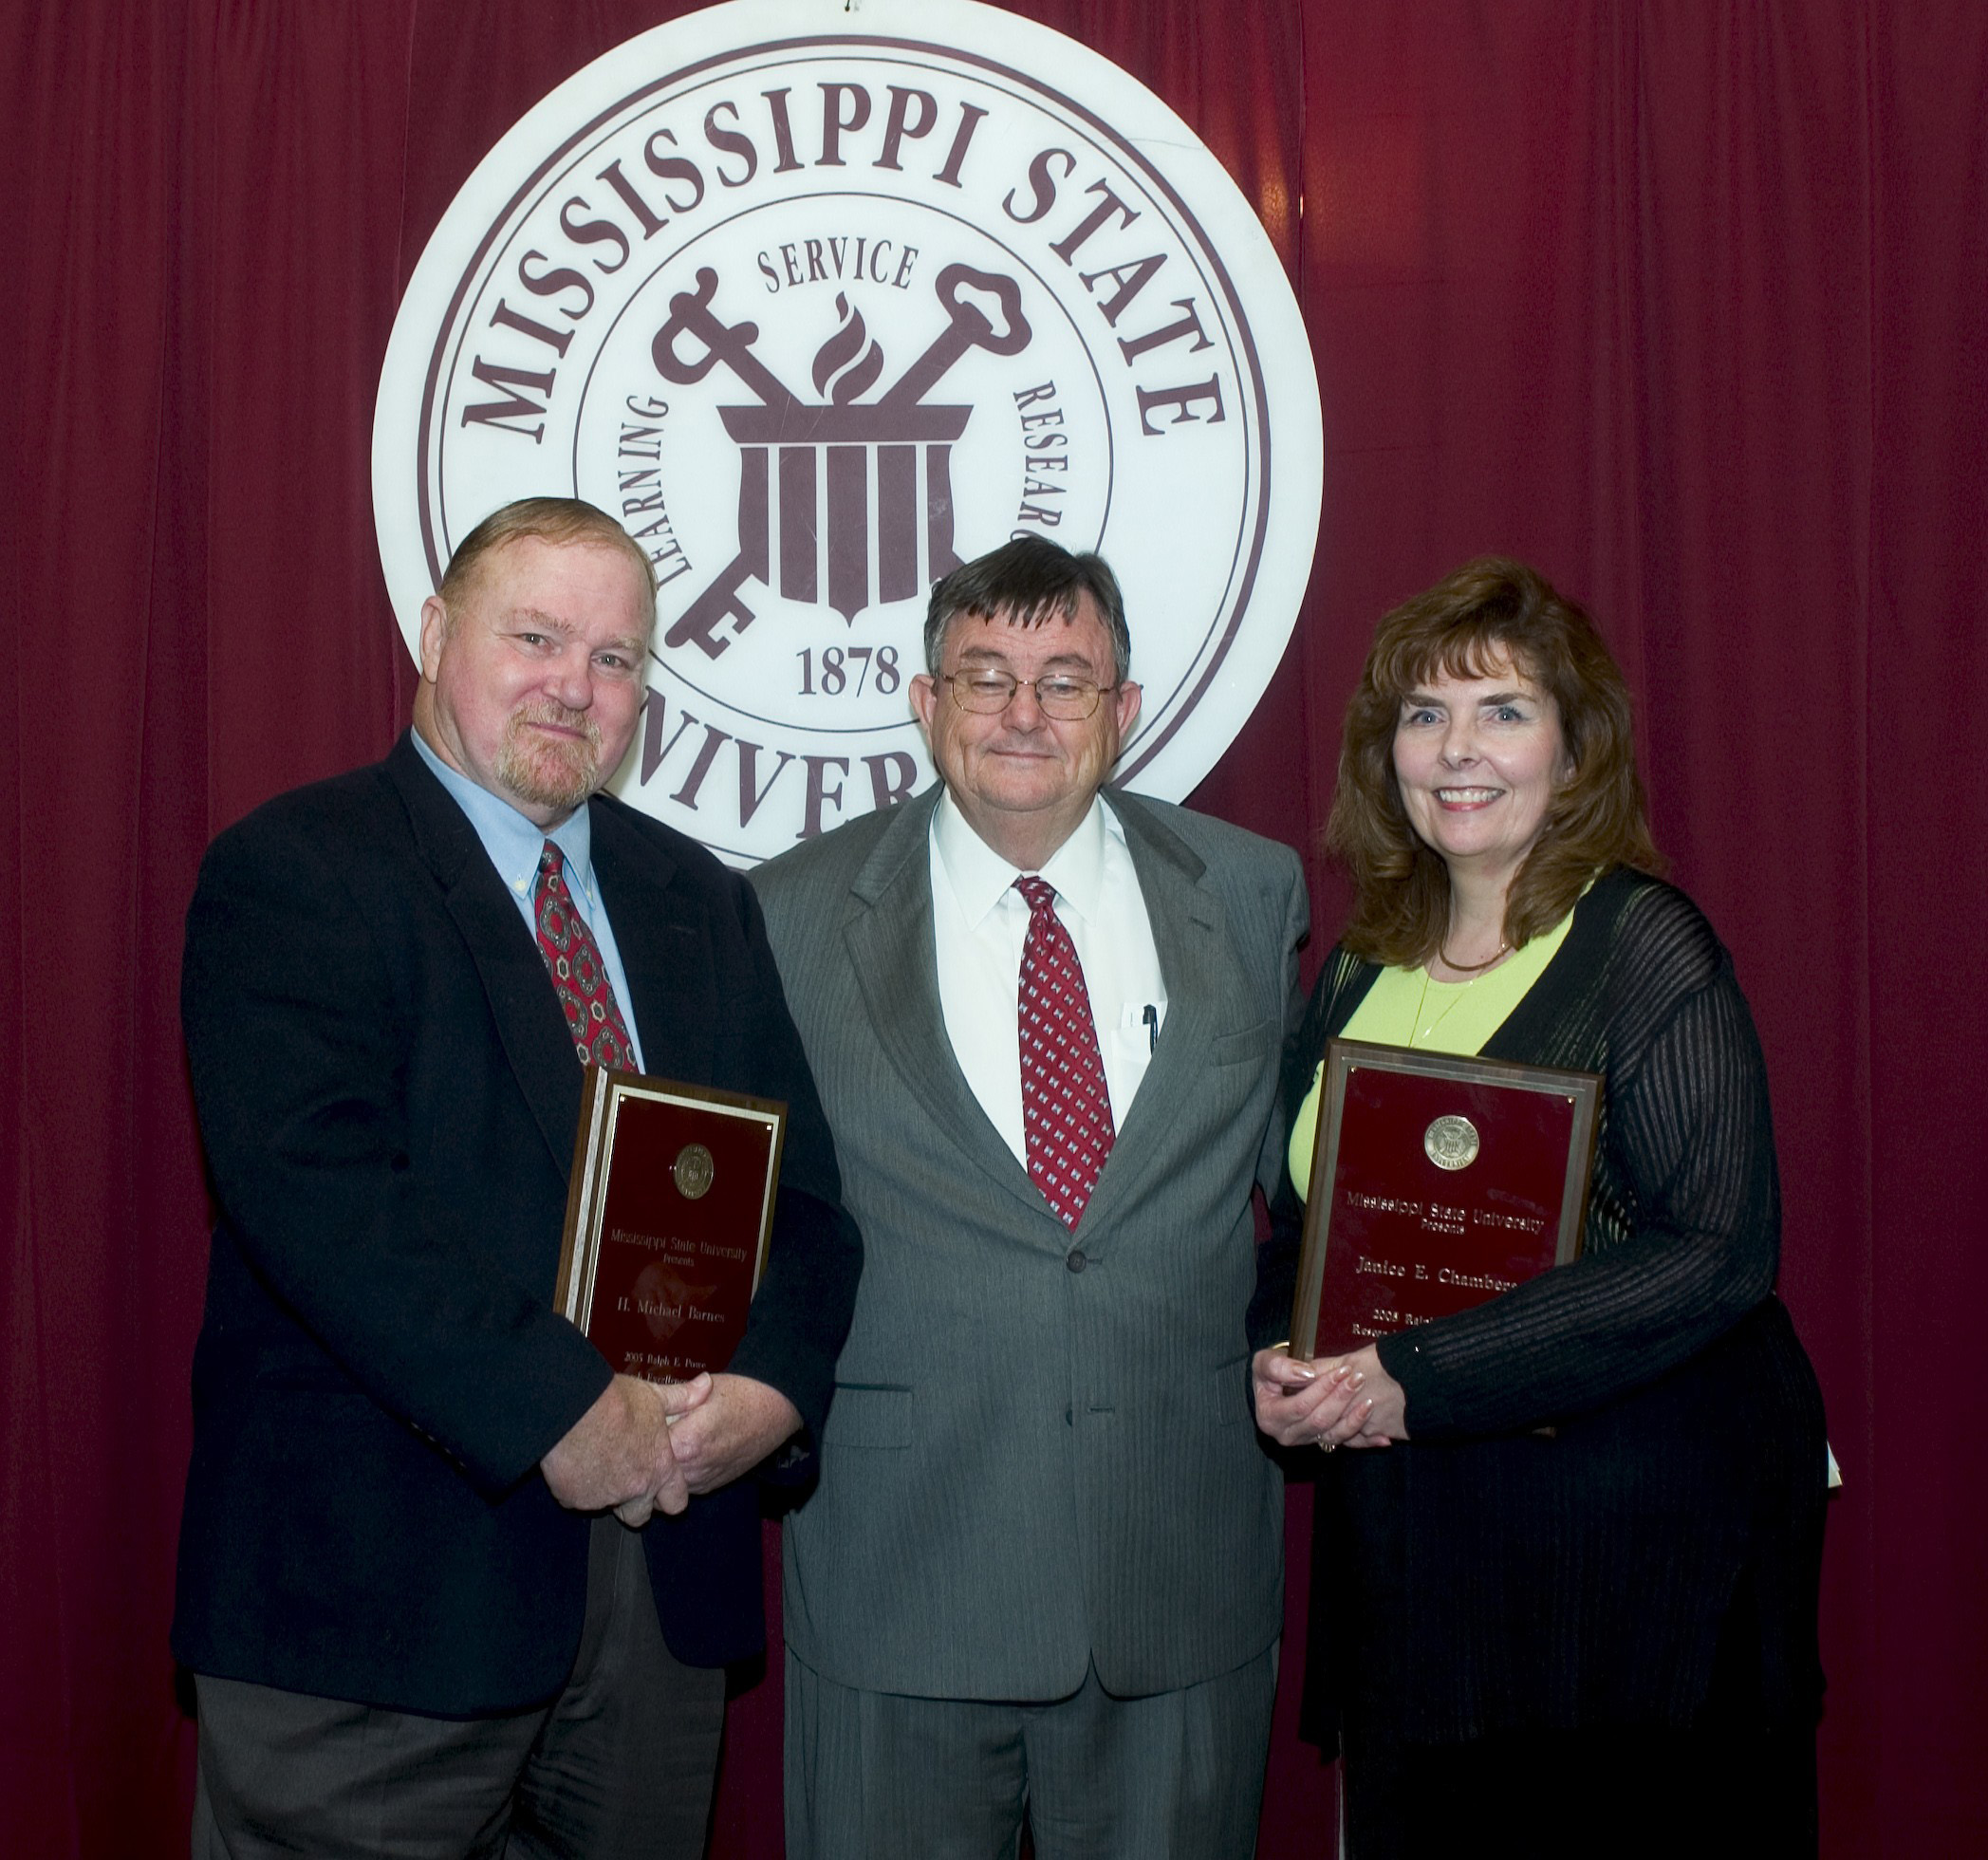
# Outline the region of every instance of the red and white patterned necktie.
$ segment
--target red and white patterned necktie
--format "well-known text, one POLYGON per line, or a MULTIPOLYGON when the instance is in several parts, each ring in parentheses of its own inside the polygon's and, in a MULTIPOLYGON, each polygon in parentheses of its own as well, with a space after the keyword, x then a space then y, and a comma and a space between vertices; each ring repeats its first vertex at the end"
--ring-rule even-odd
POLYGON ((625 1072, 637 1070, 633 1046, 597 945, 585 922, 573 904, 563 872, 564 858, 559 847, 548 839, 539 864, 535 901, 536 936, 581 1061, 625 1072))
POLYGON ((1076 1228, 1116 1137, 1109 1096, 1085 978, 1073 941, 1054 912, 1054 888, 1039 877, 1024 876, 1014 882, 1031 909, 1019 969, 1018 1029, 1025 1145, 1029 1174, 1053 1211, 1068 1228, 1076 1228))

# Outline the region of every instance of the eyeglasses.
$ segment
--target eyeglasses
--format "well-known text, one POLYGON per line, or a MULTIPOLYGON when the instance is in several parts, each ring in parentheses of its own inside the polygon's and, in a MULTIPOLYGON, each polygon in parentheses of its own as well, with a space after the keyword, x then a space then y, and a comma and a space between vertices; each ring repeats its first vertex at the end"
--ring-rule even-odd
POLYGON ((996 715, 1006 711, 1022 686, 1032 688, 1039 710, 1050 719, 1071 721, 1087 719, 1096 712, 1102 693, 1116 687, 1101 686, 1092 680, 1062 675, 1049 675, 1031 679, 1020 679, 1003 670, 986 668, 941 676, 941 681, 950 685, 954 703, 960 709, 978 715, 996 715))

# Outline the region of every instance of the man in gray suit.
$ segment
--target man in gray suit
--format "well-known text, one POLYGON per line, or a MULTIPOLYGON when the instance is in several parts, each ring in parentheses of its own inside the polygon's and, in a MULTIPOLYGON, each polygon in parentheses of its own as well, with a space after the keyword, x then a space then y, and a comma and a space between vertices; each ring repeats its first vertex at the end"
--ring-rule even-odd
POLYGON ((1026 1815, 1040 1860, 1246 1860, 1253 1851, 1270 1725, 1281 1607, 1281 1483, 1251 1425, 1245 1313, 1254 1281, 1252 1185, 1274 1180, 1276 1070, 1307 906, 1299 863, 1289 849, 1200 815, 1103 787, 1140 709, 1119 587, 1104 561, 1028 537, 957 569, 934 588, 913 702, 944 786, 795 849, 755 874, 775 952, 832 1127, 867 1261, 821 1446, 820 1487, 786 1528, 787 1835, 790 1860, 1013 1856, 1026 1815))

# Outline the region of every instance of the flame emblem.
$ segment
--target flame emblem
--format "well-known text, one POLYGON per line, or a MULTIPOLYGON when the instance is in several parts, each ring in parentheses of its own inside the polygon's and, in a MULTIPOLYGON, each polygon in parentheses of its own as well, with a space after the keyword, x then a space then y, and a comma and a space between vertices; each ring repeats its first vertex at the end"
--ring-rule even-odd
POLYGON ((862 314, 849 307, 845 294, 838 293, 835 307, 843 324, 815 355, 811 379, 817 393, 825 394, 833 405, 844 406, 853 403, 878 381, 886 363, 882 346, 869 339, 862 314))

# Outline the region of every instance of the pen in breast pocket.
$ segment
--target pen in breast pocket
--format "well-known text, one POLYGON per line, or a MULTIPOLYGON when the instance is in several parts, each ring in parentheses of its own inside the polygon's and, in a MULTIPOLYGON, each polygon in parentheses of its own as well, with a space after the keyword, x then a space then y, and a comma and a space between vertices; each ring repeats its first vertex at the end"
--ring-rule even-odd
POLYGON ((1149 1037, 1149 1055, 1157 1051, 1160 1027, 1158 1007, 1153 1004, 1147 1004, 1143 1009, 1142 1019, 1146 1028, 1149 1037))

